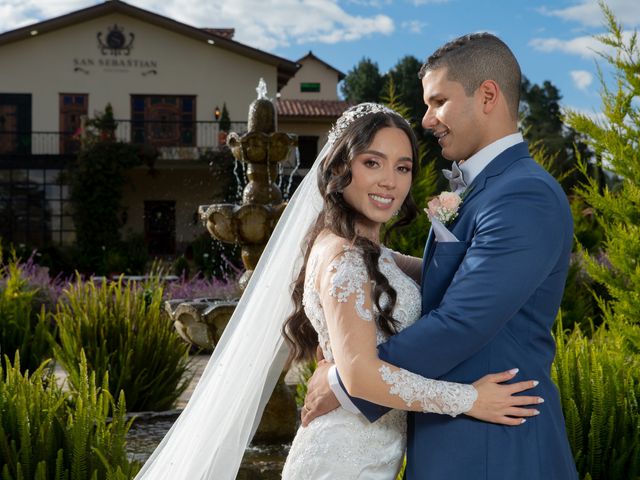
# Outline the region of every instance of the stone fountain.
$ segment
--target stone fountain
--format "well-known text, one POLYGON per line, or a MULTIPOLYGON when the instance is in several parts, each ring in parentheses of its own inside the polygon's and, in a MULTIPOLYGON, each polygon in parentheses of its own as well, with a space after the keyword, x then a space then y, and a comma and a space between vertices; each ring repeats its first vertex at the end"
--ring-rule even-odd
MULTIPOLYGON (((248 182, 243 191, 241 204, 217 204, 200 206, 199 213, 211 235, 219 241, 240 245, 242 260, 246 270, 240 280, 240 286, 243 291, 286 204, 282 201, 282 193, 274 182, 278 174, 278 165, 287 160, 291 149, 297 145, 297 136, 276 131, 276 110, 272 101, 267 98, 265 80, 260 79, 257 99, 249 106, 248 130, 245 134, 230 133, 227 138, 227 144, 236 160, 245 163, 248 182)), ((179 333, 188 341, 204 348, 213 349, 232 313, 237 302, 208 299, 198 299, 188 302, 181 300, 167 302, 166 308, 172 318, 179 333)), ((284 383, 282 375, 267 406, 254 441, 289 442, 295 432, 297 412, 293 395, 284 383)))
POLYGON ((266 97, 266 86, 262 78, 258 90, 258 98, 249 107, 248 132, 240 135, 234 132, 228 134, 227 142, 235 159, 247 165, 246 173, 249 180, 243 191, 241 204, 217 204, 200 207, 200 214, 208 230, 213 237, 223 242, 241 245, 242 259, 247 271, 240 280, 241 288, 245 287, 276 224, 286 204, 282 200, 282 193, 274 182, 278 174, 278 164, 287 160, 289 153, 297 144, 297 136, 276 131, 276 112, 274 104, 266 97))

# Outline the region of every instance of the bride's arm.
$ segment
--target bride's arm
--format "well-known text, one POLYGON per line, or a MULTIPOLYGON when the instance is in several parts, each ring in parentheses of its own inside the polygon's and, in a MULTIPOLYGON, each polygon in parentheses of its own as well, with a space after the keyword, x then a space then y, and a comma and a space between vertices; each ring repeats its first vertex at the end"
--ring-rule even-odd
POLYGON ((396 264, 406 275, 411 277, 419 286, 421 282, 422 268, 422 258, 415 257, 403 254, 393 250, 393 257, 396 264))
MULTIPOLYGON (((349 394, 385 406, 399 409, 446 414, 453 416, 471 411, 477 396, 477 390, 471 385, 428 379, 380 360, 377 355, 376 342, 376 325, 373 317, 371 284, 361 254, 354 249, 346 249, 341 245, 335 245, 323 255, 316 282, 328 328, 332 352, 343 383, 349 394)), ((515 407, 510 415, 528 416, 533 415, 535 411, 515 407)), ((537 397, 520 397, 519 405, 537 403, 537 397)), ((530 382, 512 385, 514 393, 531 387, 530 382)), ((513 419, 513 424, 520 423, 521 419, 513 419)))

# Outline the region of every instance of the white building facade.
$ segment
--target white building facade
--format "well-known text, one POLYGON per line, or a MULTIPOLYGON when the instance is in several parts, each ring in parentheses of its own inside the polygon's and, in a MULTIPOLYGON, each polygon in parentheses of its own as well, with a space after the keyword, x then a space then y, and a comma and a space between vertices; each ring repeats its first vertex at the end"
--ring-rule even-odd
POLYGON ((244 132, 249 104, 255 99, 258 79, 265 80, 270 97, 279 97, 279 130, 301 135, 301 153, 307 164, 326 137, 326 131, 348 105, 337 98, 337 83, 344 75, 310 54, 297 63, 233 41, 233 29, 198 29, 117 0, 113 0, 37 24, 0 34, 0 236, 7 240, 37 246, 50 243, 57 245, 73 244, 75 237, 68 190, 61 175, 69 158, 77 153, 83 122, 111 105, 117 124, 116 136, 121 141, 154 146, 160 153, 152 175, 143 166, 132 171, 125 190, 122 231, 144 235, 152 254, 176 254, 204 230, 195 215, 198 205, 219 201, 231 178, 219 178, 201 158, 202 154, 220 148, 220 111, 226 105, 231 122, 230 131, 244 132))

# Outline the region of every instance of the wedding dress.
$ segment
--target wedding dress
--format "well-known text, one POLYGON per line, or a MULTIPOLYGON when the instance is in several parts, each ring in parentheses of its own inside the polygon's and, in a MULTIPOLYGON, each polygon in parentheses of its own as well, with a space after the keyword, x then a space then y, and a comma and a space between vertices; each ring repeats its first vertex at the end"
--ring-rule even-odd
MULTIPOLYGON (((362 415, 352 413, 340 407, 335 410, 314 420, 307 426, 299 429, 293 442, 282 475, 283 480, 361 479, 374 480, 394 480, 401 466, 406 444, 406 411, 392 410, 372 424, 362 415)), ((319 343, 325 358, 334 361, 327 325, 322 306, 323 296, 329 295, 340 302, 355 294, 355 315, 370 322, 377 312, 374 305, 373 312, 364 308, 364 287, 369 281, 362 254, 354 247, 345 246, 343 254, 336 257, 328 268, 334 273, 329 292, 319 292, 315 285, 320 261, 319 250, 315 244, 309 256, 303 299, 304 311, 318 334, 319 343)), ((409 404, 418 396, 424 411, 455 415, 468 411, 476 397, 475 389, 471 386, 427 379, 403 370, 393 373, 381 366, 380 373, 391 390, 409 404)), ((378 268, 398 294, 393 313, 399 331, 416 322, 421 312, 421 293, 417 284, 396 265, 391 250, 381 246, 378 268)), ((388 337, 377 328, 376 335, 378 345, 388 337)))

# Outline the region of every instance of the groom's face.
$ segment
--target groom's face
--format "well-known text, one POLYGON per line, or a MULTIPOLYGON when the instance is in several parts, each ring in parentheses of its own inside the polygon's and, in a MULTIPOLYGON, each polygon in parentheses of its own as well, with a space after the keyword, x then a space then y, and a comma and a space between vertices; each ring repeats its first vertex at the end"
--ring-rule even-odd
POLYGON ((437 69, 428 71, 422 80, 424 95, 424 100, 427 110, 422 121, 423 127, 431 132, 437 138, 442 150, 442 154, 446 159, 454 161, 465 160, 478 151, 482 145, 482 123, 481 119, 482 101, 477 94, 468 97, 461 83, 447 79, 447 67, 442 67, 437 69))

